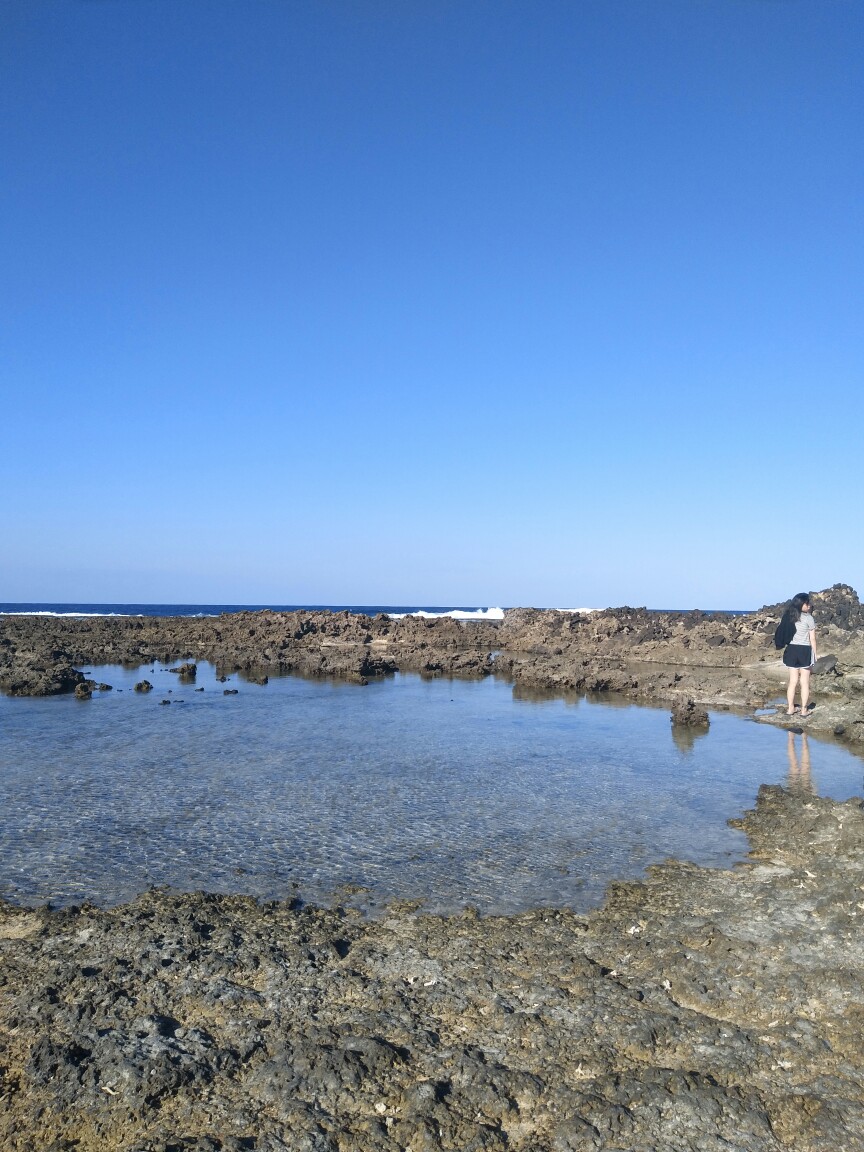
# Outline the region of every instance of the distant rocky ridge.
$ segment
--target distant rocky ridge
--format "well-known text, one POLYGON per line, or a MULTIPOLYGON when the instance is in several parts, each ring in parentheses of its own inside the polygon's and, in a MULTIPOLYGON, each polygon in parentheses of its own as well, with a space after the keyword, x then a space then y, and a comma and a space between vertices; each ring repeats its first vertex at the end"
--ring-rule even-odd
MULTIPOLYGON (((223 673, 239 672, 253 681, 284 674, 338 678, 358 683, 401 670, 428 676, 482 677, 495 674, 511 680, 518 694, 612 692, 670 707, 688 700, 704 707, 762 708, 782 691, 785 674, 771 640, 783 603, 744 614, 657 611, 627 606, 584 614, 538 609, 508 609, 501 621, 356 615, 346 611, 244 612, 213 617, 87 617, 0 616, 0 689, 11 695, 44 695, 74 691, 85 678, 79 669, 104 664, 144 665, 209 661, 223 673)), ((807 721, 811 729, 852 741, 864 741, 864 610, 853 588, 840 583, 813 596, 821 653, 837 656, 836 665, 814 685, 819 707, 807 721)), ((784 723, 783 717, 767 716, 770 722, 784 723)))

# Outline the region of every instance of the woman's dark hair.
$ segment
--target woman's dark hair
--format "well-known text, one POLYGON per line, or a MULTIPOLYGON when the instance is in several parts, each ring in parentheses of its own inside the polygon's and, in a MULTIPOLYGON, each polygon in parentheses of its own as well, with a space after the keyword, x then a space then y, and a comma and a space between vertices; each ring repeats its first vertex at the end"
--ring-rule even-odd
POLYGON ((800 619, 804 605, 810 603, 811 597, 811 593, 801 592, 793 597, 786 611, 790 613, 793 620, 797 623, 800 619))

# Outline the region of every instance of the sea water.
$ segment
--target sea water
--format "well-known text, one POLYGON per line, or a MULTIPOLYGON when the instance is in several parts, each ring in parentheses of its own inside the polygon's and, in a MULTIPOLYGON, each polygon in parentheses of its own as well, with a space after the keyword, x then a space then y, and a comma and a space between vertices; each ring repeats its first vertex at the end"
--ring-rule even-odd
POLYGON ((672 729, 667 710, 593 699, 521 699, 504 680, 454 681, 399 674, 364 686, 287 676, 256 686, 237 676, 222 684, 212 666, 200 664, 197 681, 186 685, 166 669, 87 668, 88 674, 114 687, 83 702, 68 696, 38 699, 0 698, 0 896, 24 905, 121 902, 154 885, 326 902, 350 901, 373 914, 395 898, 420 899, 430 911, 452 911, 470 904, 489 914, 552 904, 584 910, 598 903, 609 880, 640 877, 647 865, 674 856, 713 866, 730 867, 746 853, 746 838, 725 821, 753 804, 760 783, 789 783, 842 799, 862 792, 862 761, 841 747, 788 733, 729 714, 715 713, 704 736, 672 729), (135 693, 133 684, 145 676, 155 687, 149 694, 135 693))

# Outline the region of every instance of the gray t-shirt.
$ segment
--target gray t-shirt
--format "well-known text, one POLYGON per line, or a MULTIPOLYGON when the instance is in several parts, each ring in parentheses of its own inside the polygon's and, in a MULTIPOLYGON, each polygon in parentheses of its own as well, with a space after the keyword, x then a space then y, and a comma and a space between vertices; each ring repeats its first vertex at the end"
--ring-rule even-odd
POLYGON ((803 613, 796 625, 796 629, 791 644, 810 646, 811 642, 810 633, 815 630, 815 622, 813 616, 809 613, 803 613))

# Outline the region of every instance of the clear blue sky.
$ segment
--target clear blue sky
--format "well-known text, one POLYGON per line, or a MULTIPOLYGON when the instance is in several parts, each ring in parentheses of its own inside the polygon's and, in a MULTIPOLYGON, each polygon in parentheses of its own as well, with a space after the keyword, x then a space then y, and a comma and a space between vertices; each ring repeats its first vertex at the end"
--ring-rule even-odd
POLYGON ((537 604, 751 607, 843 579, 864 592, 862 493, 864 405, 864 4, 855 0, 41 0, 1 0, 0 38, 0 601, 35 600, 537 604))

